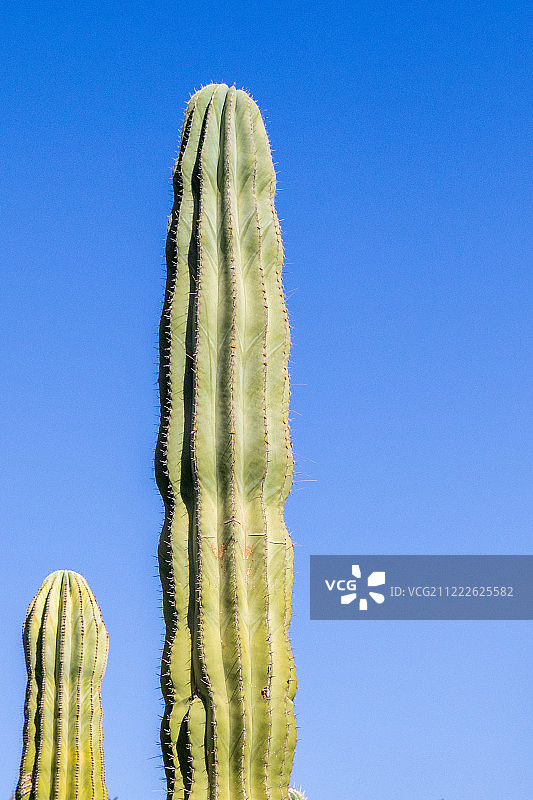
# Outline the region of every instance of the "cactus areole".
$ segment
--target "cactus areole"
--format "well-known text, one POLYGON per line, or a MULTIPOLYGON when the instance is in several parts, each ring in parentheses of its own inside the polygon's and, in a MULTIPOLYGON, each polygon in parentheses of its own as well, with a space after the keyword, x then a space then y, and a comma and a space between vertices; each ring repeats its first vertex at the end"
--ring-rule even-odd
POLYGON ((291 483, 293 465, 288 422, 289 386, 288 375, 289 327, 281 279, 283 248, 274 202, 276 180, 267 136, 258 106, 246 93, 224 85, 209 85, 193 96, 187 108, 179 152, 173 175, 175 199, 168 227, 166 292, 160 330, 160 375, 161 423, 156 454, 156 476, 166 509, 159 550, 166 630, 162 667, 162 687, 165 703, 161 735, 169 800, 287 800, 296 735, 293 706, 296 681, 288 635, 292 585, 292 545, 282 516, 291 483))
POLYGON ((105 779, 100 688, 107 661, 108 637, 96 600, 83 577, 72 571, 59 571, 50 575, 43 583, 29 607, 23 629, 23 640, 28 673, 22 759, 15 800, 108 800, 105 779))

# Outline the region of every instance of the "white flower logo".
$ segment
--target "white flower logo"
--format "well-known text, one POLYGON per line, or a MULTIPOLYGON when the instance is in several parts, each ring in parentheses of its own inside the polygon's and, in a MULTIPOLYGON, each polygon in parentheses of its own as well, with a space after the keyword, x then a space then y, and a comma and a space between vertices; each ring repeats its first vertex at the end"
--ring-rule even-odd
MULTIPOLYGON (((367 577, 367 583, 368 587, 375 587, 385 585, 385 571, 374 571, 367 577)), ((356 591, 341 595, 341 604, 346 605, 351 604, 357 597, 356 591)), ((383 603, 385 598, 383 594, 378 592, 369 591, 369 595, 372 600, 379 604, 383 603)), ((368 610, 368 602, 367 598, 359 598, 359 610, 364 611, 368 610)), ((361 579, 361 571, 359 565, 352 565, 352 575, 357 579, 361 579)))

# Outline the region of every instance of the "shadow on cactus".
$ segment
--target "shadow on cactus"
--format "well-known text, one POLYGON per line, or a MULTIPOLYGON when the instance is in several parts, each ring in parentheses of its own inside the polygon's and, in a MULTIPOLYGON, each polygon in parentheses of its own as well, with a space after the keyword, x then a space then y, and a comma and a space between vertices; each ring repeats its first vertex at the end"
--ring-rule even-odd
MULTIPOLYGON (((165 506, 165 520, 158 547, 166 633, 160 680, 165 703, 161 732, 168 800, 305 800, 303 793, 289 787, 296 737, 293 701, 297 683, 289 640, 293 551, 282 513, 292 480, 293 463, 288 421, 290 332, 282 285, 283 245, 274 203, 276 178, 265 128, 257 105, 246 93, 224 85, 209 85, 193 96, 188 104, 174 177, 175 200, 168 226, 166 290, 160 328, 160 375, 161 422, 156 450, 156 478, 165 506)), ((102 747, 100 684, 107 656, 107 637, 97 604, 83 579, 74 573, 60 572, 48 577, 30 607, 23 634, 29 674, 23 756, 17 800, 107 800, 102 747)))

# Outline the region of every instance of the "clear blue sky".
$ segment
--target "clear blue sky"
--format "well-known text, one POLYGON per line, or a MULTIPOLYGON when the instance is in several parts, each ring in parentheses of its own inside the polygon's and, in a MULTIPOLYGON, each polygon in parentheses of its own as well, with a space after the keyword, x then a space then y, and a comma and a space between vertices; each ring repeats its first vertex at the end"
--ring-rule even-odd
POLYGON ((292 640, 300 686, 296 703, 299 738, 293 776, 314 800, 532 800, 532 639, 531 622, 310 622, 308 606, 308 555, 319 553, 531 553, 533 509, 533 376, 530 92, 531 18, 526 2, 270 3, 18 2, 5 4, 1 33, 2 152, 0 398, 3 549, 0 564, 0 690, 2 697, 0 794, 8 798, 17 780, 26 676, 19 632, 28 603, 47 573, 65 567, 84 573, 100 603, 112 642, 103 690, 109 795, 128 800, 164 798, 158 738, 161 705, 158 677, 163 631, 155 554, 163 512, 151 470, 158 420, 157 331, 164 286, 164 237, 172 200, 171 175, 186 101, 192 91, 213 80, 249 89, 265 114, 279 176, 278 206, 286 249, 285 282, 292 325, 292 432, 298 472, 285 514, 296 544, 292 640))

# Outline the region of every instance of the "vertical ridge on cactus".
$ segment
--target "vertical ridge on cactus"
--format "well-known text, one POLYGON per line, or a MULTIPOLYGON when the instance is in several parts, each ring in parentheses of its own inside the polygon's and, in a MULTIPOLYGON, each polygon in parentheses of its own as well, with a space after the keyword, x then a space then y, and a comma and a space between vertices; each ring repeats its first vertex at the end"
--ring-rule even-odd
POLYGON ((108 638, 98 605, 85 580, 72 571, 58 571, 50 575, 43 583, 29 607, 23 630, 23 640, 28 674, 22 756, 19 781, 16 792, 16 799, 51 800, 107 800, 103 751, 102 712, 100 688, 107 660, 108 638))
POLYGON ((162 688, 166 705, 161 734, 169 800, 286 800, 296 737, 293 704, 296 681, 288 635, 292 581, 292 546, 283 519, 283 508, 291 485, 293 464, 288 424, 288 360, 290 334, 281 278, 283 250, 274 201, 276 179, 264 125, 258 107, 246 93, 224 85, 209 85, 194 95, 188 105, 174 177, 175 200, 167 235, 167 283, 160 332, 160 375, 161 423, 156 454, 156 477, 166 507, 159 551, 166 631, 162 668, 162 688))

